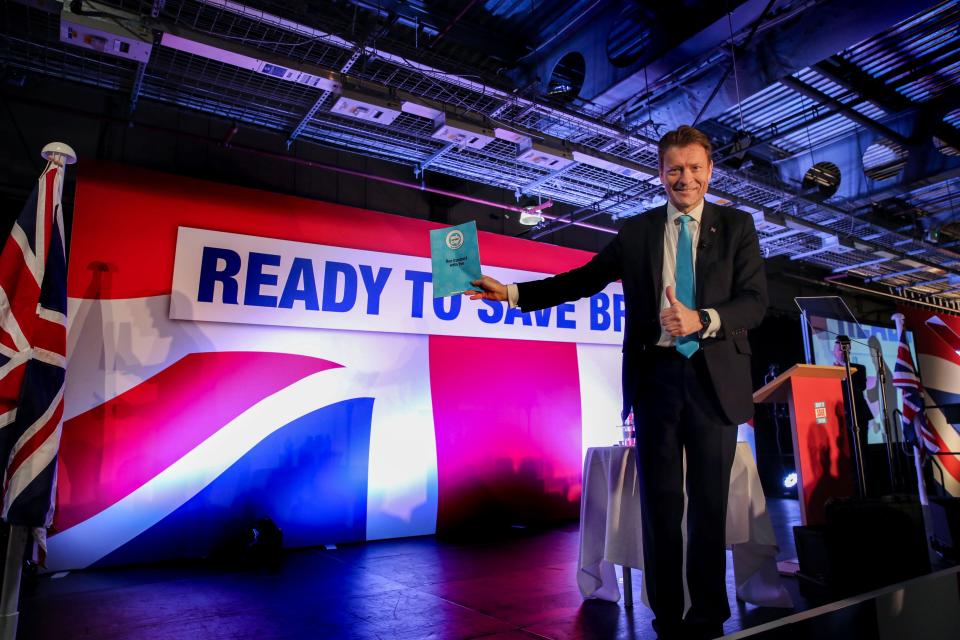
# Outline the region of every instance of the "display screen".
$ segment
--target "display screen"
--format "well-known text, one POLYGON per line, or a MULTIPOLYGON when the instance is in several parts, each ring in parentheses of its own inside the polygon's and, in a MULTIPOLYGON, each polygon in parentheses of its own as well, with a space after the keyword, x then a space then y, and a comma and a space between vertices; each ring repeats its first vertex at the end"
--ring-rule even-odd
MULTIPOLYGON (((871 351, 880 350, 886 370, 886 383, 889 423, 894 440, 900 440, 899 417, 895 410, 902 410, 902 400, 900 392, 892 383, 899 342, 896 328, 872 325, 809 315, 809 325, 803 326, 810 340, 810 364, 823 365, 839 364, 834 348, 837 335, 847 335, 851 340, 851 364, 865 369, 865 387, 854 391, 863 395, 869 415, 858 417, 860 428, 867 430, 867 444, 879 444, 885 442, 876 360, 871 351)), ((916 364, 917 359, 912 332, 906 330, 906 339, 916 364)))

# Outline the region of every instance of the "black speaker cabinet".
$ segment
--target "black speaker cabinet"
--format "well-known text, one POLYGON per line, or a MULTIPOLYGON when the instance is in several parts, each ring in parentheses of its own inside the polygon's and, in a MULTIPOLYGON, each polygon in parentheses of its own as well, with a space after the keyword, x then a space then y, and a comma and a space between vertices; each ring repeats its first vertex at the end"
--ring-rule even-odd
POLYGON ((960 561, 960 498, 952 497, 931 497, 929 501, 929 512, 931 528, 931 546, 947 560, 955 563, 960 561))
POLYGON ((826 503, 826 527, 795 527, 795 539, 800 567, 800 578, 825 595, 842 596, 865 592, 931 572, 921 507, 918 500, 911 496, 887 496, 880 498, 850 498, 832 499, 826 503))
POLYGON ((826 526, 808 526, 794 526, 794 538, 799 566, 797 575, 802 595, 813 603, 817 603, 831 599, 836 589, 836 579, 828 541, 828 530, 826 526))

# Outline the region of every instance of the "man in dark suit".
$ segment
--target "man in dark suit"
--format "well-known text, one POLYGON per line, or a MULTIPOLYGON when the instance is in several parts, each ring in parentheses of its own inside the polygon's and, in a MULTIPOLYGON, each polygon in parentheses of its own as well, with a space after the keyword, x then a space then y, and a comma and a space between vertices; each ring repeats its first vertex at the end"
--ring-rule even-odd
POLYGON ((474 282, 479 290, 468 292, 472 299, 505 300, 527 312, 593 295, 615 280, 622 280, 626 309, 623 354, 624 412, 634 409, 643 525, 644 576, 659 638, 707 638, 722 635, 722 623, 730 616, 726 588, 725 521, 730 472, 736 445, 737 426, 753 415, 748 330, 761 323, 767 304, 766 277, 752 216, 734 209, 707 203, 704 198, 712 172, 711 144, 704 134, 686 125, 666 134, 659 142, 659 172, 669 203, 628 221, 603 250, 582 267, 542 280, 506 286, 487 276, 474 282), (682 520, 684 494, 683 458, 686 454, 687 529, 687 582, 691 603, 684 617, 682 520))

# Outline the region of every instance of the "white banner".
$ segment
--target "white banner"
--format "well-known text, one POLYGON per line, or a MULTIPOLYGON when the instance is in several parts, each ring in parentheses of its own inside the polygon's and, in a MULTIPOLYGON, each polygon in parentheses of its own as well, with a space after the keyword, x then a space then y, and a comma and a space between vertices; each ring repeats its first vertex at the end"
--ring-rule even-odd
MULTIPOLYGON (((621 344, 625 309, 621 283, 612 283, 593 297, 531 313, 509 308, 506 303, 471 301, 464 296, 433 299, 430 260, 426 258, 180 227, 177 241, 170 310, 171 319, 384 332, 607 344, 621 344)), ((505 283, 538 279, 547 274, 484 266, 483 272, 505 283)))

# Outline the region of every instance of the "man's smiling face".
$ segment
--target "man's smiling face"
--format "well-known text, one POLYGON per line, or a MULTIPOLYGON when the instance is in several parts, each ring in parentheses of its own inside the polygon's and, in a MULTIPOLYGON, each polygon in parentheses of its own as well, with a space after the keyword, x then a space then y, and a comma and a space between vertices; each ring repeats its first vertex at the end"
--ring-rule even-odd
POLYGON ((698 144, 683 146, 672 146, 666 149, 660 163, 660 179, 666 191, 668 199, 679 211, 687 213, 704 198, 712 173, 713 165, 704 147, 698 144))

